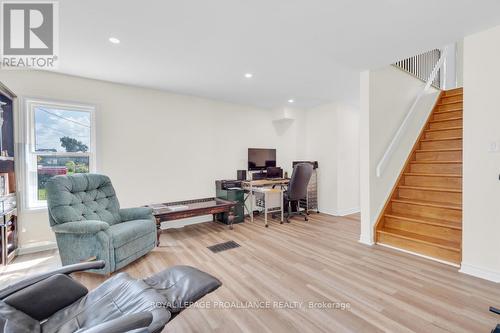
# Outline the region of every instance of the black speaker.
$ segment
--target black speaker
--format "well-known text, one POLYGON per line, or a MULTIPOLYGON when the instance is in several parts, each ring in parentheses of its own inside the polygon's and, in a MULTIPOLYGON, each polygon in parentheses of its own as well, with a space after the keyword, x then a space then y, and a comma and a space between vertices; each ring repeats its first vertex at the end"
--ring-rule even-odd
POLYGON ((237 180, 242 180, 242 181, 247 179, 247 175, 246 172, 248 171, 244 170, 237 170, 237 180))

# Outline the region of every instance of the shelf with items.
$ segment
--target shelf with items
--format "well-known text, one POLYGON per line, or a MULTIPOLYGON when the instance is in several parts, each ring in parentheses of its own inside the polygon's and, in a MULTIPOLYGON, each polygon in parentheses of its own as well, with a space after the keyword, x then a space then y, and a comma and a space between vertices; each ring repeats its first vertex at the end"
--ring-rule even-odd
POLYGON ((0 250, 1 254, 1 260, 3 265, 6 265, 12 261, 16 255, 18 247, 18 239, 17 216, 17 211, 18 210, 14 209, 7 213, 8 214, 4 214, 0 217, 1 233, 1 246, 0 250))
POLYGON ((0 197, 16 192, 16 183, 15 166, 15 162, 11 160, 0 160, 0 197))
POLYGON ((16 193, 9 193, 9 194, 2 196, 0 196, 0 216, 4 215, 9 214, 14 210, 17 208, 16 193))
POLYGON ((317 178, 317 169, 315 169, 308 185, 306 197, 305 199, 300 200, 299 205, 300 203, 300 207, 306 209, 308 212, 315 211, 319 213, 318 201, 317 178))
POLYGON ((18 247, 17 208, 16 181, 14 145, 14 115, 15 95, 0 82, 0 237, 0 264, 6 265, 15 257, 18 247))

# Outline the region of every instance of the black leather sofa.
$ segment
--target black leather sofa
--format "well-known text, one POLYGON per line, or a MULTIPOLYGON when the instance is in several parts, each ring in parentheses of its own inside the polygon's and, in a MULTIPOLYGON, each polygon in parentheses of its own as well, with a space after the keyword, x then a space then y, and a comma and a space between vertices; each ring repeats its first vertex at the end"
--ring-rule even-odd
MULTIPOLYGON (((490 307, 490 312, 500 315, 500 309, 494 307, 490 307)), ((499 324, 490 332, 493 333, 500 333, 500 324, 499 324)))
POLYGON ((142 280, 132 278, 126 273, 116 274, 95 289, 89 292, 86 287, 70 277, 70 273, 91 269, 100 269, 106 264, 102 261, 64 266, 57 270, 30 277, 0 290, 0 332, 14 332, 67 333, 119 333, 126 332, 143 333, 160 332, 169 321, 194 302, 221 286, 221 282, 212 276, 190 266, 174 266, 142 280))

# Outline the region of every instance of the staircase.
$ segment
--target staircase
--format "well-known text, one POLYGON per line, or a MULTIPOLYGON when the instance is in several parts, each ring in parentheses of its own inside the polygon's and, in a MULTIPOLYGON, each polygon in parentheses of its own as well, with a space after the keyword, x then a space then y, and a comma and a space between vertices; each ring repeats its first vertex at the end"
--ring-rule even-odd
POLYGON ((462 88, 442 92, 437 103, 412 151, 387 203, 382 212, 376 225, 376 242, 431 257, 458 265, 461 260, 462 218, 462 136, 463 92, 462 88))

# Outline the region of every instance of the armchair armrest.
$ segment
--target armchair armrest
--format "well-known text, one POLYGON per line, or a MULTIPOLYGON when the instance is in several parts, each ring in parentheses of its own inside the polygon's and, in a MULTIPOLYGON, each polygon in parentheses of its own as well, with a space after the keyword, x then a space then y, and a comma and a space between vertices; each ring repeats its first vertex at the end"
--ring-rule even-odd
POLYGON ((55 225, 52 228, 55 233, 83 234, 94 234, 100 231, 104 231, 109 228, 109 224, 103 221, 93 220, 85 220, 81 221, 69 222, 66 223, 55 225))
POLYGON ((148 327, 151 323, 153 319, 153 315, 149 312, 140 312, 142 313, 131 314, 114 319, 103 323, 83 331, 81 333, 120 333, 133 331, 136 333, 142 332, 147 333, 148 331, 148 327), (134 330, 143 329, 139 331, 134 330))
POLYGON ((139 207, 135 208, 128 208, 120 209, 119 213, 122 221, 123 222, 134 220, 145 219, 151 219, 152 217, 153 209, 149 207, 139 207))
POLYGON ((100 269, 105 266, 105 262, 101 260, 101 261, 88 262, 70 265, 64 266, 55 270, 33 276, 14 283, 7 286, 0 291, 0 299, 3 299, 12 294, 29 286, 39 282, 57 274, 65 274, 67 275, 74 272, 82 271, 92 269, 100 269))

